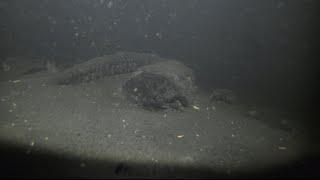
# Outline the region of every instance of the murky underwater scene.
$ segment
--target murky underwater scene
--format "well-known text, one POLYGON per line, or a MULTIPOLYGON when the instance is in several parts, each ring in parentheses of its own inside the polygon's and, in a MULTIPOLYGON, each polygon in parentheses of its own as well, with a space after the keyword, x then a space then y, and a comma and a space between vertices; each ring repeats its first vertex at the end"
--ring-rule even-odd
POLYGON ((32 0, 28 1, 10 0, 0 0, 0 131, 1 177, 129 178, 202 178, 233 177, 304 177, 319 176, 316 167, 319 149, 317 134, 317 118, 312 114, 317 108, 316 104, 315 27, 317 23, 316 1, 280 0, 92 0, 32 0))

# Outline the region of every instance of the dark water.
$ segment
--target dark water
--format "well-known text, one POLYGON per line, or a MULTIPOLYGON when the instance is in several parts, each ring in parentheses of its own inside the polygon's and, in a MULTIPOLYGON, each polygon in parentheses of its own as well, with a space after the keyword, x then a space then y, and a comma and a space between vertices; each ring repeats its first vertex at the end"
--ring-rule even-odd
MULTIPOLYGON (((318 109, 316 81, 317 68, 316 63, 317 58, 316 51, 317 44, 318 6, 317 0, 264 0, 260 1, 250 0, 110 0, 73 0, 67 1, 57 0, 53 1, 41 0, 20 1, 16 0, 0 0, 0 57, 2 62, 11 57, 22 57, 27 59, 38 58, 44 58, 52 60, 59 66, 70 66, 96 57, 121 51, 143 52, 156 54, 162 57, 178 59, 194 71, 197 85, 204 91, 210 92, 214 88, 222 88, 231 89, 244 97, 246 102, 264 105, 283 111, 296 113, 301 116, 300 121, 308 126, 310 130, 310 138, 318 139, 317 131, 318 119, 313 116, 313 112, 318 109)), ((30 73, 36 72, 40 68, 35 67, 30 73)))

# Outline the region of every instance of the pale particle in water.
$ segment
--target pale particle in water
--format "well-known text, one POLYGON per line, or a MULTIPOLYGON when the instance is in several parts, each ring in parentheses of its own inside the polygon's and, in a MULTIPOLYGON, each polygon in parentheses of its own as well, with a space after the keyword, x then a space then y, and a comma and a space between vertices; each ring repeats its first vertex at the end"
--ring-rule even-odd
POLYGON ((233 135, 232 133, 231 137, 235 137, 234 133, 233 135))
POLYGON ((185 136, 183 135, 177 135, 177 138, 183 138, 185 136))
POLYGON ((200 110, 200 107, 193 105, 193 107, 192 105, 193 109, 200 110))
POLYGON ((134 92, 137 92, 138 90, 138 88, 134 88, 134 92))
POLYGON ((15 123, 11 123, 11 126, 14 127, 15 125, 15 123))
POLYGON ((167 114, 164 114, 163 117, 166 118, 167 116, 167 114))
POLYGON ((2 102, 6 101, 6 100, 2 98, 1 100, 2 102))
POLYGON ((30 144, 30 146, 34 146, 35 144, 35 142, 33 140, 30 144))
POLYGON ((107 137, 110 138, 113 136, 110 134, 108 134, 107 137))
POLYGON ((11 108, 9 111, 10 113, 14 111, 12 110, 11 108))
POLYGON ((24 123, 27 123, 28 121, 29 120, 24 120, 24 123))
POLYGON ((47 140, 50 138, 46 137, 44 139, 45 141, 49 141, 47 140))
POLYGON ((201 135, 197 134, 195 135, 198 137, 201 135))
POLYGON ((122 121, 124 124, 126 122, 124 118, 122 121))
POLYGON ((33 129, 30 127, 29 126, 28 131, 31 131, 33 129))
POLYGON ((216 107, 214 106, 212 106, 212 110, 215 111, 216 109, 216 107))

